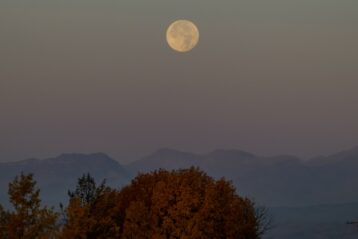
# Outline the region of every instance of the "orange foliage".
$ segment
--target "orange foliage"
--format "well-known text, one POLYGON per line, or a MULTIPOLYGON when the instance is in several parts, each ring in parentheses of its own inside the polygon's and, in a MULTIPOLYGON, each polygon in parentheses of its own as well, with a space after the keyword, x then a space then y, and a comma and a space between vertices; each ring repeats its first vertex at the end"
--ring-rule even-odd
POLYGON ((161 170, 146 174, 141 174, 134 179, 131 184, 119 191, 113 190, 107 188, 90 203, 81 206, 80 199, 72 198, 66 211, 67 215, 67 222, 62 231, 61 238, 103 238, 144 239, 148 238, 165 239, 173 238, 202 239, 207 238, 216 239, 225 238, 254 239, 259 238, 259 231, 260 223, 256 215, 253 203, 249 200, 237 195, 231 183, 223 179, 215 180, 196 168, 185 170, 178 170, 170 171, 161 170))
POLYGON ((9 184, 9 189, 8 193, 12 204, 15 210, 12 212, 5 212, 6 220, 1 227, 1 234, 7 236, 4 238, 15 239, 42 239, 55 238, 57 230, 56 223, 58 216, 53 210, 45 207, 41 207, 40 203, 41 201, 39 197, 40 190, 36 188, 36 183, 33 179, 33 175, 31 174, 25 175, 21 173, 20 177, 16 177, 13 182, 9 184))

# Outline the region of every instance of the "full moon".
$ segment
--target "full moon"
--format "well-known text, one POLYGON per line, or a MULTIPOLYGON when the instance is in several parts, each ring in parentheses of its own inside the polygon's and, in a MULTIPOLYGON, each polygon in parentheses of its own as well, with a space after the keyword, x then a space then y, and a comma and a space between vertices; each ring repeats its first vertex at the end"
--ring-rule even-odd
POLYGON ((186 20, 178 20, 174 22, 168 27, 166 34, 166 38, 169 46, 174 50, 180 52, 188 52, 190 51, 198 44, 199 40, 199 31, 195 24, 193 22, 186 20))

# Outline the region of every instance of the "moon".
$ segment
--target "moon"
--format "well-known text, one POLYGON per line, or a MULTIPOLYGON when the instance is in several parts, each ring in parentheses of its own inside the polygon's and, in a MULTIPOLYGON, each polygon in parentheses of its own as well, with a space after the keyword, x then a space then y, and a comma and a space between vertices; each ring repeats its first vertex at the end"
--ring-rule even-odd
POLYGON ((174 22, 168 27, 166 34, 166 37, 168 45, 174 50, 182 53, 191 51, 198 43, 199 41, 199 31, 196 25, 192 22, 188 20, 178 20, 174 22))

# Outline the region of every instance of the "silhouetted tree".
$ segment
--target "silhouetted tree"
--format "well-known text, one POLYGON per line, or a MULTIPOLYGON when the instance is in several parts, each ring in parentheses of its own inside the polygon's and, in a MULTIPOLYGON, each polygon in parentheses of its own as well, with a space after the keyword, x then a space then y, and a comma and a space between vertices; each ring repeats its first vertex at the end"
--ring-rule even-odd
POLYGON ((274 228, 273 223, 272 215, 269 214, 269 211, 267 207, 263 206, 255 206, 256 210, 255 214, 256 216, 259 227, 258 228, 258 235, 260 236, 264 235, 267 231, 271 230, 274 228))
POLYGON ((68 207, 65 210, 65 224, 62 229, 59 237, 65 239, 69 238, 88 239, 95 238, 93 239, 117 238, 119 235, 119 229, 115 222, 115 220, 112 216, 117 200, 118 193, 106 186, 104 181, 97 187, 94 179, 89 173, 79 178, 74 192, 69 191, 68 194, 70 198, 68 207))
POLYGON ((77 188, 73 191, 68 191, 68 195, 70 198, 70 200, 75 198, 79 200, 82 206, 83 205, 89 204, 95 201, 102 193, 106 188, 105 184, 105 180, 97 187, 95 180, 95 179, 88 173, 83 175, 83 176, 79 178, 76 187, 77 188))

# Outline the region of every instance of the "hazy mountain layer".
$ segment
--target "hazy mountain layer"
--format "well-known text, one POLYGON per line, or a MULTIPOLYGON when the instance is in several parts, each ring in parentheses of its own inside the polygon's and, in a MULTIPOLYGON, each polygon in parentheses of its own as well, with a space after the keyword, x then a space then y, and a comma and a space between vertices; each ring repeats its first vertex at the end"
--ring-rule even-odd
POLYGON ((21 171, 34 173, 46 202, 55 203, 62 201, 65 197, 67 190, 75 185, 76 179, 84 173, 89 172, 98 180, 106 179, 111 186, 118 187, 126 183, 139 172, 146 172, 161 168, 168 169, 186 168, 192 166, 197 166, 204 170, 210 175, 216 177, 224 177, 233 181, 239 192, 244 195, 255 198, 258 202, 271 206, 296 206, 358 202, 358 191, 356 187, 358 180, 358 148, 349 150, 325 157, 320 157, 307 161, 303 161, 293 156, 284 155, 272 157, 264 157, 237 150, 216 150, 207 154, 195 154, 169 149, 161 149, 152 154, 130 164, 124 166, 102 153, 88 155, 82 154, 64 154, 57 157, 43 160, 31 159, 18 162, 0 163, 0 185, 2 189, 0 193, 0 201, 5 205, 5 200, 7 185, 21 171))
POLYGON ((168 149, 162 149, 150 155, 127 166, 126 168, 133 173, 140 171, 145 172, 160 168, 171 169, 194 166, 198 166, 204 170, 210 175, 216 177, 225 177, 233 181, 240 193, 254 198, 258 201, 271 206, 297 206, 321 204, 325 204, 346 203, 358 201, 358 190, 355 189, 358 182, 358 147, 354 149, 338 153, 330 156, 317 158, 307 161, 303 161, 296 157, 287 155, 271 157, 264 157, 237 150, 217 150, 207 154, 194 154, 168 149))
POLYGON ((0 163, 0 203, 8 207, 7 192, 8 183, 21 172, 33 172, 41 190, 41 197, 46 205, 55 205, 67 201, 67 190, 74 188, 77 178, 88 172, 96 178, 99 183, 104 178, 111 187, 120 187, 127 183, 139 172, 147 172, 161 168, 170 169, 187 168, 193 166, 197 166, 204 170, 210 175, 216 177, 223 177, 232 180, 240 194, 252 197, 258 202, 270 207, 270 211, 274 219, 276 227, 265 237, 278 239, 291 238, 309 239, 322 238, 334 238, 347 239, 354 238, 358 233, 353 226, 346 225, 346 220, 354 220, 358 215, 358 204, 348 202, 358 202, 358 191, 355 187, 358 183, 358 147, 328 156, 315 158, 306 162, 294 156, 284 155, 272 157, 265 157, 237 150, 216 150, 207 154, 196 154, 169 149, 161 149, 139 160, 127 165, 122 165, 115 160, 102 153, 86 155, 82 154, 64 154, 57 157, 43 160, 32 159, 16 162, 0 163), (308 206, 310 205, 324 205, 322 206, 308 206))

